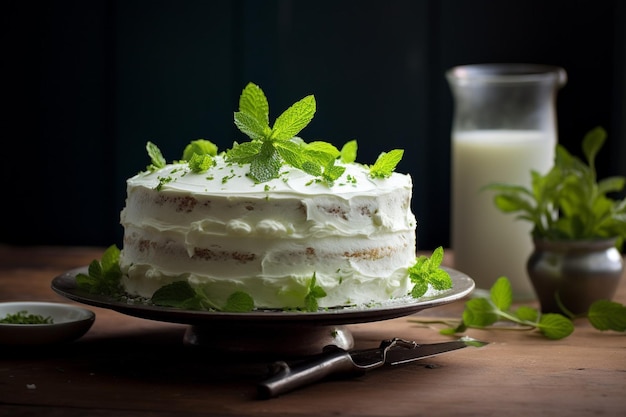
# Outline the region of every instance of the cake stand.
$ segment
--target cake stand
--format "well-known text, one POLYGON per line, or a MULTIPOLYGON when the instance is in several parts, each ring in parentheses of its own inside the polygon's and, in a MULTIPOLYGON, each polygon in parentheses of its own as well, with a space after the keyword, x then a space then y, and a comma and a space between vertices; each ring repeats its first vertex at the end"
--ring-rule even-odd
POLYGON ((88 267, 83 267, 68 271, 54 278, 51 285, 55 292, 71 300, 94 306, 113 310, 131 316, 158 321, 188 324, 183 340, 185 344, 218 350, 223 353, 295 356, 305 356, 321 352, 324 346, 333 345, 349 350, 354 344, 353 336, 345 325, 386 320, 406 316, 430 308, 454 302, 471 293, 475 286, 474 281, 462 272, 449 268, 445 268, 450 274, 453 286, 450 290, 417 299, 406 297, 373 306, 336 308, 311 312, 264 310, 242 313, 187 310, 130 302, 102 295, 92 294, 77 287, 76 276, 80 273, 86 274, 88 267))

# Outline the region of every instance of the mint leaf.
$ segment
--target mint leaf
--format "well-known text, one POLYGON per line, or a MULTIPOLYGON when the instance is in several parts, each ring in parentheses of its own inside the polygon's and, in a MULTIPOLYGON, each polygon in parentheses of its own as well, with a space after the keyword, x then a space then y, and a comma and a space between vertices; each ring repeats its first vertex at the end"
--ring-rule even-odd
POLYGON ((537 326, 541 333, 549 339, 555 339, 555 340, 564 338, 570 335, 574 330, 574 323, 566 317, 560 314, 545 314, 540 317, 540 320, 537 326))
POLYGON ((626 306, 619 303, 607 300, 598 300, 591 304, 588 313, 588 319, 594 328, 602 331, 611 330, 622 332, 626 331, 626 306))
POLYGON ((254 156, 250 164, 250 174, 255 181, 262 183, 278 177, 282 163, 280 156, 276 149, 271 142, 264 142, 259 153, 254 156))
POLYGON ((268 139, 273 140, 289 140, 298 134, 302 129, 308 125, 314 116, 316 109, 316 104, 314 96, 309 95, 295 103, 277 118, 272 129, 272 131, 268 139))
POLYGON ((100 263, 103 270, 105 274, 112 273, 117 274, 120 270, 119 265, 120 253, 120 249, 115 245, 110 245, 104 252, 101 258, 100 263))
POLYGON ((340 154, 340 158, 343 163, 352 163, 356 161, 357 152, 358 148, 357 140, 352 140, 346 143, 345 143, 341 150, 340 154))
POLYGON ((224 305, 223 311, 230 312, 248 312, 254 310, 254 301, 252 297, 248 294, 242 291, 237 291, 230 295, 225 306, 224 305))
POLYGON ((467 301, 465 305, 465 309, 463 313, 463 321, 466 326, 471 327, 476 327, 481 328, 489 326, 495 323, 499 320, 499 316, 491 303, 486 298, 476 298, 467 301))
POLYGON ((99 294, 113 297, 117 297, 123 292, 121 284, 122 273, 119 264, 120 250, 115 245, 111 245, 104 252, 100 260, 93 260, 88 267, 88 274, 79 273, 76 277, 77 287, 92 294, 99 294))
POLYGON ((239 104, 239 111, 248 115, 257 121, 258 125, 265 129, 269 129, 269 106, 268 101, 264 93, 260 87, 252 83, 248 83, 240 95, 239 104))
POLYGON ((148 141, 146 145, 146 149, 151 160, 151 164, 147 168, 148 170, 153 171, 163 168, 166 164, 166 161, 161 152, 159 148, 152 142, 148 141))
POLYGON ((533 322, 537 322, 539 317, 538 310, 534 308, 526 306, 521 306, 514 313, 516 317, 522 321, 533 322))
POLYGON ((317 312, 319 307, 317 299, 325 297, 327 295, 324 289, 316 284, 316 274, 314 273, 310 282, 308 292, 304 299, 305 303, 305 307, 306 311, 311 312, 317 312))
POLYGON ((411 291, 411 296, 414 298, 419 298, 423 296, 428 290, 429 286, 427 280, 415 280, 417 281, 413 281, 414 285, 411 291))
POLYGON ((338 166, 334 165, 334 160, 331 160, 328 165, 324 169, 322 175, 323 179, 328 185, 332 185, 336 180, 342 176, 346 168, 342 166, 338 166))
POLYGON ((509 280, 505 277, 499 277, 493 285, 490 290, 490 297, 495 306, 499 309, 505 311, 509 309, 512 303, 513 296, 512 295, 512 288, 509 280))
POLYGON ((189 284, 187 281, 177 281, 159 288, 151 297, 153 303, 159 306, 172 307, 191 310, 199 310, 203 309, 202 300, 202 296, 195 291, 189 284))
POLYGON ((199 139, 191 142, 185 147, 183 154, 182 160, 190 161, 194 154, 202 155, 215 156, 217 155, 218 148, 213 142, 203 139, 199 139))
POLYGON ((583 139, 582 145, 582 149, 591 169, 591 170, 595 170, 595 158, 598 153, 604 144, 607 135, 605 130, 600 127, 597 127, 587 132, 583 139))
POLYGON ((253 140, 264 140, 267 136, 270 131, 269 127, 254 117, 254 116, 247 113, 239 112, 234 112, 234 121, 239 130, 248 136, 253 140))
POLYGON ((274 145, 281 158, 288 164, 295 167, 300 167, 303 162, 302 153, 300 145, 296 143, 289 140, 284 141, 280 141, 274 142, 274 145))
POLYGON ((417 258, 415 264, 408 269, 409 277, 414 285, 411 291, 411 296, 415 298, 420 298, 427 292, 429 285, 438 290, 444 290, 452 288, 452 281, 448 272, 441 268, 444 252, 442 247, 438 247, 433 252, 429 258, 423 255, 417 258))
POLYGON ((326 166, 337 158, 340 154, 339 150, 333 145, 329 143, 320 141, 315 141, 303 145, 302 148, 303 155, 306 160, 316 163, 322 166, 326 166))
POLYGON ((404 151, 400 149, 396 149, 386 153, 384 152, 380 154, 375 163, 370 169, 370 176, 373 178, 386 178, 390 176, 395 169, 398 163, 401 161, 404 151))
POLYGON ((260 152, 262 145, 262 141, 253 141, 249 142, 245 142, 240 144, 236 144, 230 149, 226 153, 226 160, 230 162, 241 163, 251 163, 255 156, 260 152))

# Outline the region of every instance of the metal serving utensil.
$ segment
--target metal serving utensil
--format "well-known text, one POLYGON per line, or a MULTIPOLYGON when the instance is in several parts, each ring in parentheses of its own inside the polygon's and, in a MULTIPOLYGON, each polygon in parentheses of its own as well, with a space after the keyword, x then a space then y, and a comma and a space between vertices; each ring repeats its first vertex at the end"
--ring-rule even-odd
POLYGON ((259 395, 264 398, 270 398, 318 381, 331 375, 342 375, 359 374, 386 365, 396 365, 430 357, 470 346, 480 347, 488 343, 465 338, 454 341, 427 344, 423 344, 398 338, 383 340, 377 348, 371 349, 348 351, 333 345, 326 346, 321 354, 298 364, 291 366, 284 361, 277 361, 270 365, 271 376, 257 386, 259 395))

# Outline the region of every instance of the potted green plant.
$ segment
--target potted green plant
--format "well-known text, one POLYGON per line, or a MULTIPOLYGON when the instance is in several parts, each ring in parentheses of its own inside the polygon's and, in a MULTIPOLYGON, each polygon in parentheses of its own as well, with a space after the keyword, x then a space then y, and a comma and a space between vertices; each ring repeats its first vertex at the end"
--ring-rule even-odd
POLYGON ((582 150, 587 162, 571 154, 562 145, 556 144, 555 161, 553 167, 545 175, 532 170, 530 188, 518 185, 497 183, 488 185, 487 189, 495 191, 494 201, 497 208, 504 213, 518 213, 516 218, 533 223, 532 235, 534 250, 527 262, 528 273, 544 313, 557 312, 572 315, 585 313, 593 301, 612 298, 624 269, 624 261, 620 251, 626 237, 626 199, 610 198, 621 192, 626 183, 626 177, 616 176, 597 180, 595 157, 606 141, 606 131, 601 127, 597 127, 586 133, 582 143, 582 150))

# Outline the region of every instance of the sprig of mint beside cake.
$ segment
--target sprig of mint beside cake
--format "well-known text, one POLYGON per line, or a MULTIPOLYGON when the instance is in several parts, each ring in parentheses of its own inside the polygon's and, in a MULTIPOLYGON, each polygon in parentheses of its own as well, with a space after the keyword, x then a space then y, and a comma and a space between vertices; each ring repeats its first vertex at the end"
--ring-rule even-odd
MULTIPOLYGON (((451 278, 440 266, 444 251, 439 247, 431 257, 416 258, 415 232, 416 220, 410 209, 412 190, 411 176, 394 172, 403 154, 402 149, 383 153, 372 166, 356 163, 357 142, 352 139, 340 149, 324 141, 308 142, 297 136, 313 117, 316 108, 315 97, 308 96, 292 105, 270 126, 268 101, 260 88, 250 82, 240 96, 239 111, 234 114, 235 125, 251 139, 234 145, 221 153, 211 141, 203 140, 192 141, 184 150, 182 159, 168 164, 156 145, 148 141, 147 148, 151 163, 146 170, 127 180, 127 200, 120 217, 124 232, 124 243, 121 251, 114 246, 107 250, 106 258, 118 258, 119 281, 110 293, 148 300, 152 304, 179 308, 242 312, 269 309, 305 311, 352 306, 371 306, 406 297, 422 297, 429 292, 451 289, 451 278)), ((100 284, 90 274, 77 280, 78 284, 91 292, 100 284)))

